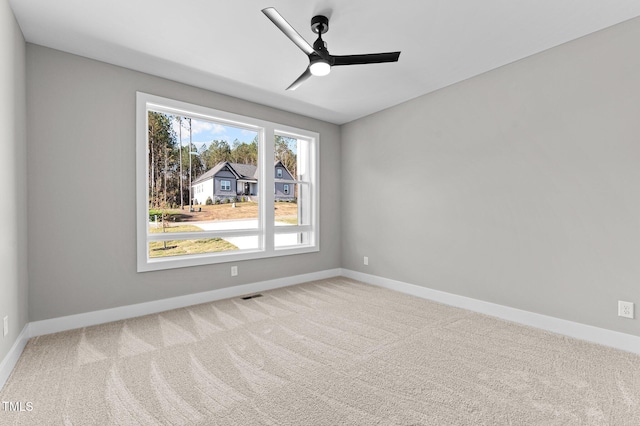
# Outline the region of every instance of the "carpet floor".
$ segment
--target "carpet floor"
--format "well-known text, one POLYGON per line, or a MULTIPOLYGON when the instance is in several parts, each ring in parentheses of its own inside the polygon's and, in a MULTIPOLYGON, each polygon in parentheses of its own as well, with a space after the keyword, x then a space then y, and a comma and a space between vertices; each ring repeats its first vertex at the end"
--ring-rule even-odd
POLYGON ((31 403, 31 411, 13 412, 0 407, 0 424, 26 425, 296 425, 640 425, 640 356, 477 314, 343 278, 334 278, 264 292, 262 297, 245 300, 234 298, 31 339, 0 395, 0 401, 31 403))

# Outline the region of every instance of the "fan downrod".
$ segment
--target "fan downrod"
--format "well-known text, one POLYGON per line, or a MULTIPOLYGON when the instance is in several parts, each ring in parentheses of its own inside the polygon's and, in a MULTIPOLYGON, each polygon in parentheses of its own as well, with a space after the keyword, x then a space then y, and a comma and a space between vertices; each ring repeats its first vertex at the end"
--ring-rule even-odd
POLYGON ((319 34, 323 34, 327 32, 329 28, 329 21, 327 17, 322 15, 316 15, 311 20, 311 28, 314 33, 319 34))

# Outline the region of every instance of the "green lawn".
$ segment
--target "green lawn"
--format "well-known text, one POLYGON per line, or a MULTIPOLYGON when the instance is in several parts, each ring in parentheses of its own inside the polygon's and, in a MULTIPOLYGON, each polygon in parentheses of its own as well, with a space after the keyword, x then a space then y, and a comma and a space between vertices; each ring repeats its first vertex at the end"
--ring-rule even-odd
MULTIPOLYGON (((221 238, 206 238, 208 239, 186 240, 172 240, 164 242, 161 241, 149 242, 149 256, 153 258, 194 254, 219 252, 237 250, 236 246, 221 238)), ((201 228, 191 225, 181 225, 177 226, 170 226, 165 228, 165 232, 173 233, 178 232, 195 232, 202 231, 201 228)), ((157 228, 154 226, 150 226, 150 233, 159 233, 163 232, 162 227, 157 228)))
MULTIPOLYGON (((203 230, 197 226, 191 225, 169 225, 165 228, 164 232, 174 232, 172 233, 179 232, 198 232, 203 230)), ((159 233, 163 232, 162 224, 160 222, 158 228, 154 225, 150 225, 149 231, 152 233, 159 233)))

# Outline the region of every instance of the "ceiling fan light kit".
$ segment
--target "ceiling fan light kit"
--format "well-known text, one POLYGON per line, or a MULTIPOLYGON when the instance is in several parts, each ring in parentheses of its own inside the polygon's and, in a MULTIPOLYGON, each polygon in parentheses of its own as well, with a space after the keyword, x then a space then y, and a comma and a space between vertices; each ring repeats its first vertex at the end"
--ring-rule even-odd
POLYGON ((400 51, 394 52, 371 54, 347 55, 338 56, 329 54, 321 35, 328 31, 329 25, 328 18, 321 15, 314 16, 311 20, 311 28, 314 33, 319 34, 312 47, 274 8, 270 7, 262 10, 265 15, 295 44, 309 57, 309 65, 305 71, 286 90, 295 90, 305 81, 312 76, 324 76, 329 74, 332 66, 366 64, 392 62, 398 62, 400 51))
POLYGON ((324 76, 329 74, 331 67, 329 63, 325 60, 321 58, 316 58, 318 59, 311 60, 309 67, 311 74, 315 76, 324 76))

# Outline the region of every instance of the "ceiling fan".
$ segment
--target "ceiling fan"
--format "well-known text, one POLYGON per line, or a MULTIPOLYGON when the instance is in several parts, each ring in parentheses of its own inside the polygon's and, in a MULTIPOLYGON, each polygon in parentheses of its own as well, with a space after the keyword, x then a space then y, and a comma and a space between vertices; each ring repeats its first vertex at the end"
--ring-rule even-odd
POLYGON ((393 62, 397 62, 401 52, 392 52, 371 54, 345 55, 340 56, 329 54, 325 43, 321 36, 328 31, 328 18, 321 15, 314 16, 311 20, 311 28, 314 33, 318 34, 318 37, 312 46, 279 14, 275 8, 270 7, 261 10, 276 26, 308 56, 309 60, 309 65, 302 75, 300 75, 286 90, 295 90, 305 81, 312 76, 323 76, 329 74, 332 66, 350 65, 393 62))

